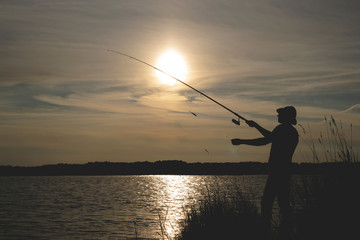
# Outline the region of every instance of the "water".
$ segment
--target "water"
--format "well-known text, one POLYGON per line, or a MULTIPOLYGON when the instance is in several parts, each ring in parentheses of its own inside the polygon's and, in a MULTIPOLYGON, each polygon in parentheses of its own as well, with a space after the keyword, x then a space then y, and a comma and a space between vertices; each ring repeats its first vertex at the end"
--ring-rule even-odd
POLYGON ((0 239, 143 239, 159 239, 166 234, 171 237, 175 236, 179 231, 180 227, 178 223, 185 217, 185 213, 192 205, 196 205, 212 189, 219 189, 223 191, 232 191, 234 187, 238 187, 253 194, 254 198, 259 200, 266 180, 266 176, 210 176, 146 175, 144 176, 58 176, 24 177, 0 177, 0 239))

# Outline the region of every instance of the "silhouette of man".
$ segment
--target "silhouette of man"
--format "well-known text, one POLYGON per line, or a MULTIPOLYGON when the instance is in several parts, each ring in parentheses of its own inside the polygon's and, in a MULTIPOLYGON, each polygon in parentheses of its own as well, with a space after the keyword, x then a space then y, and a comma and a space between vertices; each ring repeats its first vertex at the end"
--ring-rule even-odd
POLYGON ((281 224, 279 233, 285 237, 290 233, 290 220, 291 215, 290 202, 290 181, 291 177, 290 168, 293 154, 298 143, 299 139, 297 130, 292 125, 297 125, 296 116, 296 109, 292 106, 285 106, 287 107, 277 109, 279 125, 271 132, 265 129, 255 122, 253 121, 245 121, 250 127, 254 127, 265 137, 254 139, 231 139, 233 145, 239 145, 243 144, 255 146, 260 146, 272 143, 268 162, 269 168, 269 173, 261 203, 261 214, 268 230, 270 230, 272 215, 272 208, 275 198, 277 197, 280 210, 281 224))

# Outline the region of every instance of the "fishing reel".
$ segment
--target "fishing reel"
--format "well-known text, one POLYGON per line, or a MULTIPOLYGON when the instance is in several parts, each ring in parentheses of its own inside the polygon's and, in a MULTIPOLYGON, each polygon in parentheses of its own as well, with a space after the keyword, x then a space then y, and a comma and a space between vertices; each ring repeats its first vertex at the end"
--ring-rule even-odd
POLYGON ((238 120, 234 119, 232 119, 232 122, 237 125, 240 125, 240 120, 238 117, 238 120))

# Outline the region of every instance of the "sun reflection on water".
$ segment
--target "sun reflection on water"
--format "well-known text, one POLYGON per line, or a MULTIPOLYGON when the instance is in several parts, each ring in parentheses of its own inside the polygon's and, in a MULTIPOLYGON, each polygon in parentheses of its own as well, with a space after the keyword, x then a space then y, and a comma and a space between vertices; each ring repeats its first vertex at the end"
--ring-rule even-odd
MULTIPOLYGON (((245 184, 248 186, 255 186, 258 182, 256 176, 253 180, 251 176, 244 179, 240 176, 211 176, 189 175, 146 175, 146 176, 136 176, 136 184, 131 188, 127 188, 130 192, 136 189, 136 193, 131 200, 127 209, 133 209, 133 211, 128 211, 130 221, 135 219, 138 227, 139 236, 143 236, 147 239, 175 239, 180 235, 186 215, 191 209, 199 207, 201 203, 210 194, 217 191, 226 192, 235 190, 239 186, 245 184)), ((263 190, 263 186, 261 185, 259 189, 263 190)))
POLYGON ((192 181, 193 176, 165 175, 156 176, 158 182, 161 186, 161 191, 158 196, 157 203, 163 211, 159 215, 159 221, 161 233, 158 233, 164 237, 172 238, 178 234, 180 230, 179 222, 185 218, 185 213, 191 205, 196 203, 197 200, 201 194, 198 190, 203 183, 196 182, 197 187, 194 187, 194 181, 192 181))

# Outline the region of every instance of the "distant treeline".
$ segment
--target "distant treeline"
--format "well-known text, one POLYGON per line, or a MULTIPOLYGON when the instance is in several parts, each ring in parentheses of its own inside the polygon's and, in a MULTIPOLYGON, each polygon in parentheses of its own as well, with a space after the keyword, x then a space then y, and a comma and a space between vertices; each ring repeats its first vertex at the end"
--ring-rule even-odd
MULTIPOLYGON (((0 166, 0 176, 40 176, 63 175, 151 175, 164 174, 187 175, 243 175, 268 174, 268 163, 252 162, 222 163, 189 163, 177 160, 163 160, 165 161, 147 162, 132 162, 128 163, 120 162, 91 162, 84 164, 65 164, 47 165, 31 167, 0 166)), ((293 163, 291 169, 293 174, 319 174, 327 172, 342 173, 352 171, 360 172, 360 163, 347 163, 333 162, 331 163, 293 163)))

